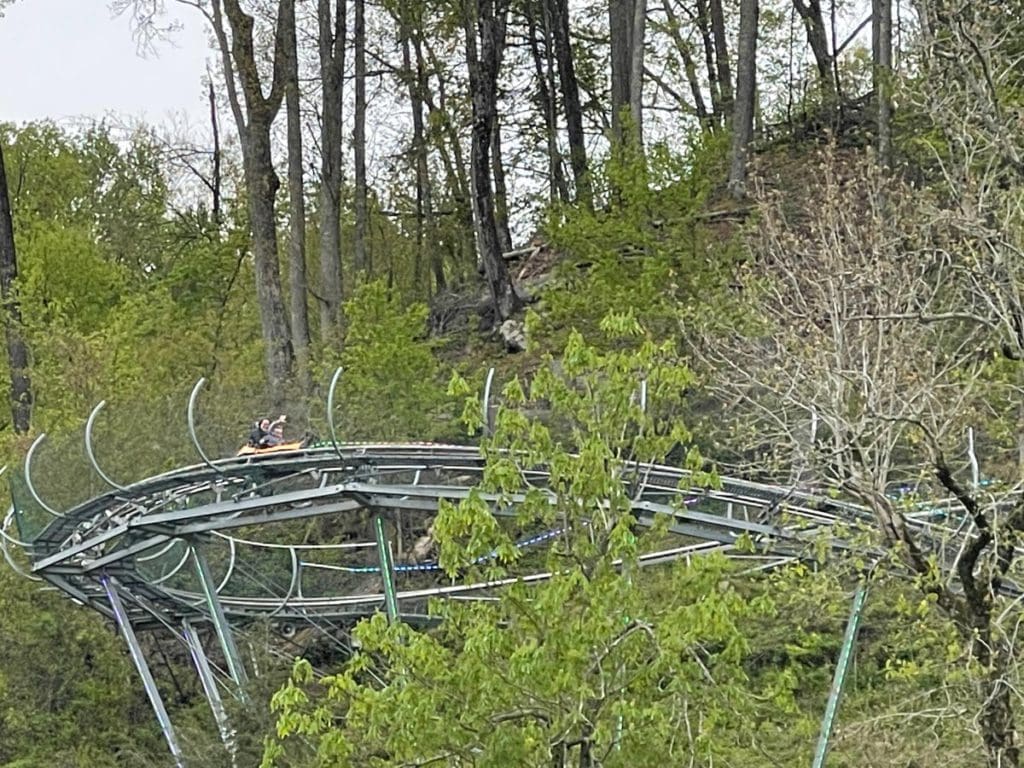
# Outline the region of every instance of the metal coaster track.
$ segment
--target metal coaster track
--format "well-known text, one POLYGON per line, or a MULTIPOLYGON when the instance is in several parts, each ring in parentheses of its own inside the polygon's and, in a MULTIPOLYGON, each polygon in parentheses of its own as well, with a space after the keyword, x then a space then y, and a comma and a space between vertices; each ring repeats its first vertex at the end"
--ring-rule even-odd
MULTIPOLYGON (((202 379, 193 391, 188 410, 189 429, 202 462, 126 485, 115 484, 97 464, 91 438, 93 421, 104 403, 93 410, 86 428, 86 453, 96 473, 111 489, 63 511, 41 500, 31 481, 33 455, 42 435, 27 454, 24 478, 35 509, 45 511, 49 523, 30 541, 12 531, 23 511, 16 503, 4 520, 0 544, 10 565, 19 567, 8 546, 21 546, 29 560, 28 577, 40 579, 116 622, 124 635, 173 754, 183 764, 179 745, 136 638, 137 631, 169 628, 186 641, 223 734, 230 734, 197 627, 214 631, 236 694, 243 695, 247 672, 233 635, 248 622, 270 619, 283 627, 343 623, 381 611, 412 621, 423 620, 430 598, 488 598, 508 582, 547 580, 551 573, 528 572, 509 579, 440 584, 435 561, 394 561, 394 545, 381 522, 387 516, 431 517, 441 502, 464 499, 481 481, 486 459, 477 447, 423 443, 341 444, 333 436, 328 446, 210 460, 195 438, 194 407, 202 379), (289 522, 319 517, 337 521, 375 519, 374 533, 337 543, 288 542, 289 522)), ((715 552, 750 560, 752 568, 768 568, 807 555, 836 522, 870 521, 870 513, 857 506, 782 487, 723 477, 716 489, 693 488, 689 472, 668 466, 642 463, 628 466, 633 515, 642 527, 663 516, 678 540, 662 550, 642 553, 641 565, 655 564, 715 552), (737 543, 740 538, 757 541, 756 553, 737 543)), ((481 494, 496 516, 511 517, 528 489, 547 491, 548 471, 539 467, 525 471, 522 493, 500 496, 481 494)), ((559 531, 526 531, 519 546, 539 546, 558 537, 559 531)), ((912 523, 946 537, 952 529, 922 520, 912 523)), ((832 548, 846 548, 843 540, 831 540, 832 548)), ((333 401, 336 373, 328 400, 333 401)))
MULTIPOLYGON (((232 536, 232 530, 315 517, 408 510, 430 516, 442 500, 458 501, 480 482, 484 460, 478 449, 461 446, 404 444, 400 445, 341 445, 339 454, 331 446, 272 455, 225 459, 187 467, 104 493, 59 514, 27 545, 33 572, 94 609, 112 617, 101 579, 107 575, 132 588, 168 621, 205 619, 204 595, 169 585, 190 559, 182 549, 212 534, 231 544, 225 578, 216 590, 228 616, 251 619, 271 613, 280 618, 312 616, 338 618, 378 611, 382 595, 340 594, 309 597, 302 588, 305 555, 315 548, 274 539, 264 542, 232 536), (291 564, 287 576, 292 588, 284 597, 244 595, 232 590, 231 565, 245 548, 285 551, 291 564)), ((812 541, 818 528, 860 511, 770 486, 726 479, 718 490, 679 491, 688 482, 688 473, 666 466, 643 465, 639 468, 648 481, 635 494, 632 508, 640 525, 651 525, 658 514, 670 517, 670 531, 690 540, 715 542, 728 551, 740 535, 762 537, 772 543, 763 551, 766 557, 791 558, 812 541), (763 519, 767 511, 785 505, 786 525, 763 519)), ((501 499, 484 494, 498 516, 513 516, 522 493, 501 499)), ((138 628, 153 627, 155 620, 138 607, 128 610, 138 628)), ((369 539, 340 545, 320 545, 320 549, 370 549, 375 543, 369 539)), ((429 597, 430 588, 398 593, 399 600, 429 597)), ((396 573, 430 570, 421 566, 396 566, 396 573)), ((530 482, 542 488, 546 476, 538 469, 530 482)), ((438 595, 459 591, 448 586, 435 589, 438 595)))

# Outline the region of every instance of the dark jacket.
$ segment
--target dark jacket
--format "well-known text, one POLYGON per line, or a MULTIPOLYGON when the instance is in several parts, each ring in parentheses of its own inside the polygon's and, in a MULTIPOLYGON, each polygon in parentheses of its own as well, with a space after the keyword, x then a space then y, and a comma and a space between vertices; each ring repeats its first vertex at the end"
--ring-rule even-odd
POLYGON ((248 438, 248 445, 252 447, 258 447, 263 439, 268 433, 260 427, 260 422, 255 422, 248 438))

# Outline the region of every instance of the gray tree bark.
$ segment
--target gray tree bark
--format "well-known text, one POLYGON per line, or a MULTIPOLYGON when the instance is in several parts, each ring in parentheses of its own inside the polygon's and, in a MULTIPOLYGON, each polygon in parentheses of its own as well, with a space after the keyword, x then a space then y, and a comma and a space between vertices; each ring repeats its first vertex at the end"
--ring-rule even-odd
POLYGON ((575 70, 570 34, 568 0, 543 0, 551 35, 548 45, 553 45, 557 65, 569 147, 570 165, 572 170, 577 202, 589 209, 593 204, 593 191, 589 176, 578 81, 575 70))
POLYGON ((836 109, 838 102, 837 95, 838 91, 833 69, 833 59, 830 49, 820 0, 793 0, 794 7, 804 23, 808 42, 812 50, 818 72, 823 104, 828 111, 836 109))
POLYGON ((492 301, 495 327, 507 319, 522 305, 513 288, 501 250, 491 176, 493 171, 491 149, 497 114, 497 78, 500 65, 499 53, 503 47, 508 0, 463 0, 463 20, 466 37, 467 65, 472 96, 472 115, 471 167, 473 178, 473 206, 480 260, 492 301))
POLYGON ((354 0, 354 28, 353 32, 354 52, 354 83, 355 95, 353 141, 354 147, 355 192, 354 209, 355 217, 354 240, 354 264, 357 275, 368 275, 372 269, 367 246, 368 221, 366 159, 366 52, 365 5, 364 0, 354 0))
POLYGON ((714 44, 716 69, 719 89, 721 110, 726 121, 732 118, 734 96, 727 36, 722 0, 709 0, 709 13, 712 37, 714 44))
POLYGON ((508 211, 508 199, 506 178, 502 148, 500 122, 497 118, 497 110, 495 110, 495 119, 491 135, 491 161, 493 169, 495 218, 500 249, 503 253, 513 250, 508 211))
POLYGON ((288 182, 289 202, 289 234, 288 253, 290 296, 291 337, 300 380, 305 392, 310 388, 309 358, 310 334, 307 297, 308 289, 306 266, 306 239, 305 234, 306 220, 302 136, 299 98, 298 61, 297 42, 293 15, 287 37, 287 70, 285 86, 285 103, 287 123, 288 182))
POLYGON ((759 0, 741 0, 738 45, 737 84, 732 123, 733 135, 730 156, 730 167, 728 181, 729 192, 736 198, 744 198, 749 146, 753 136, 753 123, 756 93, 756 47, 758 32, 759 0))
MULTIPOLYGON (((468 163, 464 161, 461 139, 458 129, 451 117, 452 112, 447 95, 446 84, 443 77, 438 77, 436 95, 426 87, 422 92, 425 104, 433 115, 441 117, 436 146, 445 171, 446 186, 454 209, 454 217, 460 224, 458 231, 458 242, 453 251, 453 266, 455 270, 455 282, 464 282, 480 261, 477 246, 472 183, 467 172, 468 163)), ((433 72, 443 72, 446 67, 430 43, 429 37, 413 39, 417 59, 433 72)), ((467 13, 464 6, 462 12, 467 13)))
POLYGON ((646 28, 647 4, 646 0, 632 0, 632 13, 630 28, 629 48, 630 52, 629 71, 629 103, 630 113, 636 135, 636 147, 643 147, 643 81, 646 28))
POLYGON ((402 52, 402 75, 409 95, 413 130, 411 148, 416 180, 415 209, 416 221, 416 253, 414 267, 414 278, 418 285, 423 278, 423 269, 429 263, 434 280, 434 293, 441 292, 447 285, 443 260, 437 243, 437 226, 433 206, 433 187, 428 164, 428 147, 424 115, 424 94, 428 87, 424 63, 418 47, 414 62, 412 37, 419 34, 416 15, 408 5, 404 4, 397 9, 402 52))
MULTIPOLYGON (((499 245, 503 253, 513 250, 508 210, 508 196, 501 135, 501 125, 496 106, 495 106, 491 137, 491 158, 494 187, 494 203, 499 245)), ((495 35, 495 50, 493 55, 495 60, 495 100, 497 96, 497 75, 504 57, 507 27, 508 3, 505 11, 500 16, 496 14, 495 35)))
POLYGON ((320 322, 321 341, 328 344, 340 340, 342 289, 340 204, 342 178, 343 108, 346 25, 345 0, 337 0, 333 7, 331 0, 318 0, 318 43, 323 109, 320 128, 321 160, 321 179, 319 200, 320 322))
POLYGON ((9 395, 14 433, 23 434, 29 432, 33 398, 28 357, 28 349, 22 331, 22 319, 16 286, 18 273, 12 213, 2 146, 0 144, 0 298, 3 308, 3 318, 10 375, 10 386, 9 395))
POLYGON ((543 117, 545 129, 548 173, 548 199, 551 204, 560 201, 568 203, 570 198, 563 169, 563 158, 558 146, 558 87, 556 81, 553 47, 553 36, 550 24, 550 15, 541 7, 537 13, 533 5, 527 7, 523 15, 527 26, 528 41, 537 84, 537 105, 543 117), (543 33, 536 23, 538 18, 543 19, 543 33))
POLYGON ((892 161, 892 139, 891 135, 892 109, 891 89, 893 72, 892 51, 892 0, 872 0, 873 86, 877 112, 877 147, 878 161, 884 168, 890 168, 892 161))
POLYGON ((277 11, 273 72, 269 95, 264 97, 254 44, 254 18, 242 10, 239 0, 213 0, 215 32, 222 47, 226 81, 233 83, 236 73, 244 101, 244 112, 232 85, 228 88, 243 153, 244 171, 253 248, 255 281, 265 348, 265 363, 272 396, 276 401, 283 396, 283 388, 292 373, 293 354, 280 279, 275 211, 275 201, 280 182, 273 166, 270 129, 283 101, 286 66, 286 40, 294 23, 294 0, 279 0, 277 11), (231 41, 229 49, 221 15, 221 5, 231 27, 231 41))
POLYGON ((628 138, 639 149, 643 144, 642 96, 643 54, 646 13, 646 0, 609 0, 611 99, 611 120, 613 143, 622 147, 628 138))
POLYGON ((701 37, 704 56, 704 61, 708 78, 708 88, 712 107, 713 123, 716 127, 725 125, 729 118, 722 102, 722 93, 716 61, 716 52, 707 0, 696 0, 696 23, 701 37))

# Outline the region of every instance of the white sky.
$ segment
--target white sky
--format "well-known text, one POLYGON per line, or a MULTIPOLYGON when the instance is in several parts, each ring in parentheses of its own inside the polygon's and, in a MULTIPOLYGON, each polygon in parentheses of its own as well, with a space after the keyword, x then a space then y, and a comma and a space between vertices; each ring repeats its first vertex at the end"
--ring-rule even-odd
POLYGON ((184 116, 191 122, 203 122, 206 110, 202 81, 206 67, 207 47, 201 14, 168 3, 168 9, 184 26, 172 34, 170 42, 157 42, 157 53, 140 56, 127 16, 113 18, 106 0, 15 0, 0 19, 0 71, 7 73, 0 88, 0 121, 18 123, 45 118, 60 120, 82 116, 99 117, 112 113, 156 123, 184 116))

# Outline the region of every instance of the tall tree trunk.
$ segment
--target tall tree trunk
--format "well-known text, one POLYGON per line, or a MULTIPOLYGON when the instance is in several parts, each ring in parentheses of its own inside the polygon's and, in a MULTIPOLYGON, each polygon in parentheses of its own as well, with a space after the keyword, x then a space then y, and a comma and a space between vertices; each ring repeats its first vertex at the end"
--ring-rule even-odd
POLYGON ((637 148, 643 148, 643 81, 646 32, 647 0, 632 0, 632 14, 630 30, 629 48, 630 52, 629 85, 629 102, 631 119, 633 123, 637 148))
POLYGON ((550 15, 541 9, 529 5, 523 15, 527 26, 528 42, 537 81, 537 105, 544 121, 546 142, 548 173, 548 199, 551 204, 557 201, 568 202, 570 201, 562 166, 562 156, 558 146, 558 108, 550 15), (536 22, 539 17, 543 20, 543 37, 536 22), (545 49, 540 50, 542 41, 545 49))
POLYGON ((267 374, 275 400, 283 394, 283 387, 291 375, 293 353, 284 305, 279 268, 275 200, 280 181, 273 168, 269 124, 251 121, 249 125, 250 151, 245 173, 249 202, 248 206, 253 243, 256 289, 267 352, 267 374))
POLYGON ((409 41, 410 25, 406 19, 407 11, 404 5, 397 10, 397 17, 402 57, 401 82, 407 89, 410 102, 413 130, 410 147, 411 163, 415 172, 416 183, 414 200, 415 212, 415 237, 416 247, 413 274, 414 285, 418 288, 421 284, 423 277, 423 266, 426 260, 426 214, 424 206, 424 194, 425 178, 420 163, 420 144, 424 141, 423 127, 422 103, 418 95, 418 80, 412 66, 411 46, 409 41))
POLYGON ((696 23, 701 36, 705 62, 708 78, 708 89, 710 94, 714 124, 718 126, 724 126, 730 117, 723 106, 716 59, 716 52, 707 0, 696 0, 696 23))
POLYGON ((471 166, 473 177, 473 206, 481 262, 493 304, 495 326, 509 318, 520 305, 520 300, 512 286, 501 250, 492 185, 492 166, 491 149, 497 114, 497 77, 500 64, 497 54, 501 51, 508 6, 507 0, 463 0, 463 16, 466 38, 467 65, 472 96, 472 116, 471 166))
POLYGON ((355 26, 353 32, 355 77, 354 81, 355 95, 353 140, 354 144, 355 186, 354 212, 355 216, 354 243, 354 263, 357 274, 367 275, 371 270, 367 245, 368 218, 366 164, 366 112, 365 5, 364 0, 354 0, 355 26))
POLYGON ((877 113, 877 145, 878 161, 882 167, 891 168, 892 159, 891 136, 892 110, 891 90, 893 73, 892 64, 892 0, 872 0, 873 87, 877 113))
POLYGON ((718 80, 721 110, 726 120, 731 120, 733 116, 733 107, 734 95, 730 65, 725 19, 721 0, 709 0, 709 12, 712 38, 714 42, 715 56, 715 64, 718 80))
POLYGON ((300 115, 297 42, 293 17, 287 42, 288 49, 285 91, 285 103, 287 122, 288 182, 290 212, 289 217, 289 239, 288 258, 289 268, 291 336, 300 380, 304 391, 309 391, 311 384, 309 366, 310 335, 307 297, 308 289, 306 269, 306 245, 305 232, 306 220, 301 119, 300 115))
MULTIPOLYGON (((423 89, 423 96, 431 113, 441 118, 437 148, 444 166, 447 185, 455 212, 455 217, 459 224, 459 243, 453 253, 457 273, 456 282, 464 282, 470 274, 475 273, 474 264, 481 264, 478 256, 472 183, 466 172, 467 164, 463 158, 461 136, 451 116, 444 78, 439 76, 437 82, 437 98, 435 102, 429 89, 423 89)), ((445 72, 445 66, 427 38, 416 38, 414 42, 417 56, 420 61, 429 61, 431 72, 445 72)), ((464 5, 463 13, 467 12, 464 5)))
POLYGON ((566 126, 570 157, 577 202, 588 209, 593 206, 593 193, 589 175, 578 83, 575 71, 570 34, 568 0, 542 0, 547 15, 558 69, 566 126))
POLYGON ((29 432, 33 398, 29 371, 28 350, 22 332, 22 319, 16 285, 18 273, 12 214, 2 146, 0 144, 0 297, 3 309, 3 318, 10 375, 10 401, 13 429, 18 435, 29 432))
POLYGON ((708 112, 703 96, 702 87, 697 75, 696 65, 694 61, 690 42, 682 36, 680 23, 672 4, 672 0, 662 0, 662 8, 665 14, 667 31, 675 46, 676 50, 681 58, 693 100, 695 113, 702 127, 706 130, 713 130, 715 126, 714 121, 708 112))
MULTIPOLYGON (((494 186, 494 205, 499 244, 503 253, 513 250, 509 220, 507 187, 502 148, 501 127, 496 102, 491 130, 491 158, 494 186)), ((495 86, 494 93, 496 101, 497 93, 497 79, 504 56, 507 28, 508 3, 506 2, 504 11, 495 14, 494 35, 495 86)))
POLYGON ((218 119, 214 87, 212 77, 208 86, 208 97, 213 146, 211 184, 212 202, 212 219, 219 226, 222 220, 221 205, 222 174, 221 167, 222 161, 218 119))
MULTIPOLYGON (((433 209, 432 183, 429 172, 427 139, 423 112, 424 108, 424 93, 427 87, 426 75, 422 57, 417 54, 414 62, 411 38, 421 26, 408 4, 401 4, 397 10, 401 42, 403 79, 408 91, 411 108, 413 134, 411 148, 416 179, 415 209, 416 217, 416 254, 414 276, 418 287, 423 276, 422 271, 425 264, 429 263, 434 280, 434 293, 440 292, 447 287, 443 263, 437 241, 437 227, 433 209)), ((431 294, 429 285, 425 292, 431 294)))
POLYGON ((631 25, 631 0, 610 0, 609 6, 610 54, 610 68, 611 78, 610 87, 612 135, 614 144, 621 146, 624 140, 623 113, 629 107, 629 81, 628 72, 630 59, 628 45, 629 29, 631 25))
MULTIPOLYGON (((214 22, 220 21, 219 8, 221 2, 231 28, 231 51, 222 51, 226 66, 225 79, 233 82, 236 72, 245 102, 244 117, 236 96, 233 109, 243 150, 244 170, 253 247, 255 281, 265 348, 266 370, 273 400, 279 401, 292 371, 293 354, 280 279, 275 211, 276 194, 280 184, 272 162, 270 131, 283 99, 286 65, 286 40, 294 23, 294 0, 278 0, 273 73, 269 95, 264 96, 254 45, 254 18, 243 11, 238 0, 214 0, 214 22)), ((226 37, 222 25, 216 36, 223 46, 226 37)))
POLYGON ((837 86, 834 78, 833 63, 820 0, 793 0, 794 6, 804 23, 808 42, 812 50, 818 72, 823 106, 830 114, 838 107, 837 86))
POLYGON ((733 135, 731 148, 728 187, 733 197, 742 198, 745 194, 745 187, 749 146, 753 136, 753 121, 755 108, 756 86, 756 47, 758 32, 759 0, 741 0, 738 46, 737 87, 732 123, 733 135))
POLYGON ((318 0, 318 43, 323 109, 320 130, 321 158, 321 177, 319 206, 320 314, 320 333, 322 341, 329 344, 340 340, 342 289, 340 205, 342 178, 344 65, 345 61, 346 11, 345 0, 337 0, 332 11, 332 0, 318 0))
POLYGON ((424 125, 423 112, 429 91, 429 84, 421 45, 417 42, 415 46, 415 94, 412 100, 414 108, 413 122, 414 126, 414 136, 418 136, 417 147, 417 177, 419 181, 418 193, 427 230, 425 240, 428 244, 431 268, 434 278, 435 291, 440 292, 448 288, 443 255, 439 240, 437 219, 434 210, 433 182, 428 168, 428 139, 424 125))
POLYGON ((495 120, 492 127, 491 140, 491 161, 493 170, 495 218, 498 236, 499 245, 503 253, 513 250, 509 219, 507 186, 503 159, 500 124, 495 109, 495 120))
POLYGON ((628 140, 637 148, 642 147, 642 83, 644 32, 646 15, 646 0, 609 0, 611 95, 611 120, 613 143, 621 147, 628 140))

